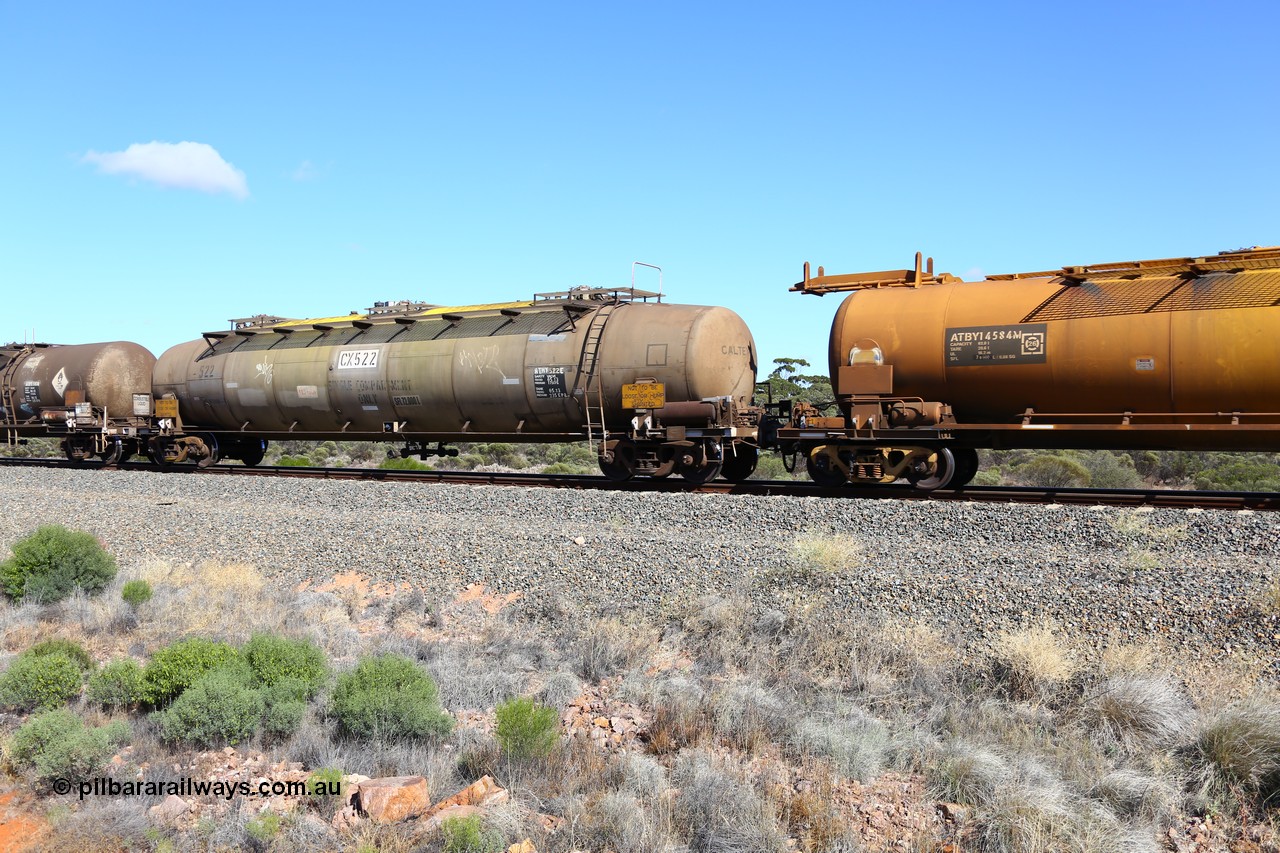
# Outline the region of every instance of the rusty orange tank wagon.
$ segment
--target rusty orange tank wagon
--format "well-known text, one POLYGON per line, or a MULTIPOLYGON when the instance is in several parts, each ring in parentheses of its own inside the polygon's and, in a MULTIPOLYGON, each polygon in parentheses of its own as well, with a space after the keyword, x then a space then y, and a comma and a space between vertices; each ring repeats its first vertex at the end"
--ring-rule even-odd
POLYGON ((1074 266, 1052 271, 993 276, 971 283, 934 270, 917 255, 915 269, 845 275, 809 274, 791 290, 809 294, 847 293, 834 318, 830 338, 830 372, 842 417, 824 418, 798 407, 778 437, 789 448, 803 453, 812 478, 823 483, 912 481, 922 488, 962 485, 977 472, 976 448, 1280 450, 1280 248, 1229 251, 1213 256, 1074 266))

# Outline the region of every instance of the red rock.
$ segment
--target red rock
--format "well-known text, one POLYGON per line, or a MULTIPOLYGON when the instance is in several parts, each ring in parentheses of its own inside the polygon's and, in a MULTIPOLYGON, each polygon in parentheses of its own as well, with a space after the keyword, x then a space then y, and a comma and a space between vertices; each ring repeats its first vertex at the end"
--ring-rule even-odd
POLYGON ((498 785, 491 776, 486 775, 455 794, 435 804, 425 814, 429 817, 453 806, 479 806, 490 805, 507 801, 509 797, 507 790, 498 785))
POLYGON ((170 794, 163 802, 148 809, 148 814, 156 823, 171 824, 190 811, 192 805, 176 795, 170 794))
POLYGON ((381 823, 396 822, 422 814, 430 805, 430 793, 426 779, 420 776, 375 778, 360 784, 357 791, 359 807, 371 820, 381 823))
POLYGON ((433 814, 423 822, 424 828, 429 829, 439 828, 444 821, 454 818, 464 818, 479 814, 480 808, 470 805, 450 805, 433 814))

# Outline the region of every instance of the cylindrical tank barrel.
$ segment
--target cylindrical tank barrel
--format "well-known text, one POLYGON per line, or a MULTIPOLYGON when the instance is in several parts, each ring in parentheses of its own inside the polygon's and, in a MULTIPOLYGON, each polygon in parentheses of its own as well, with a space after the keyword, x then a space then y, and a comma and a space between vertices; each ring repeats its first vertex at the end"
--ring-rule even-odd
POLYGON ((405 433, 578 433, 584 425, 583 394, 597 412, 602 401, 608 425, 626 426, 632 413, 621 408, 622 386, 642 380, 664 383, 667 400, 677 402, 729 396, 744 406, 750 401, 755 379, 755 348, 749 330, 739 316, 725 308, 626 302, 604 309, 591 303, 572 313, 561 306, 532 303, 502 315, 496 310, 463 315, 435 314, 398 325, 388 321, 332 329, 303 324, 224 338, 211 347, 205 340, 181 344, 163 353, 156 367, 155 393, 176 395, 186 427, 303 433, 383 433, 390 422, 405 433))
POLYGON ((0 401, 13 401, 16 412, 5 412, 6 418, 20 420, 35 416, 43 408, 71 405, 77 402, 87 402, 103 410, 111 417, 127 417, 133 414, 133 395, 151 393, 152 373, 156 359, 145 347, 129 342, 109 342, 79 345, 23 347, 12 354, 4 372, 7 379, 0 401))
POLYGON ((1073 282, 1056 276, 862 289, 848 296, 835 314, 830 342, 832 377, 849 361, 851 348, 875 341, 893 371, 893 394, 950 404, 959 422, 1007 423, 1029 409, 1046 413, 1193 413, 1280 412, 1280 307, 1274 307, 1275 271, 1190 276, 1147 277, 1139 281, 1073 282))

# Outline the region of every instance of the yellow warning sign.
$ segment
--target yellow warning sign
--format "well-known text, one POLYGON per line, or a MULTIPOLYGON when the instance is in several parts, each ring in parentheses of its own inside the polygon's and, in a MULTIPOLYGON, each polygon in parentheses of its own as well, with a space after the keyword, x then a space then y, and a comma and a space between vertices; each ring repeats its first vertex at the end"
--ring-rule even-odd
POLYGON ((171 398, 162 398, 154 400, 155 416, 161 418, 174 418, 178 417, 178 400, 171 398))
POLYGON ((651 409, 660 408, 665 405, 665 385, 661 383, 639 383, 635 384, 623 384, 622 389, 622 408, 637 409, 651 409))

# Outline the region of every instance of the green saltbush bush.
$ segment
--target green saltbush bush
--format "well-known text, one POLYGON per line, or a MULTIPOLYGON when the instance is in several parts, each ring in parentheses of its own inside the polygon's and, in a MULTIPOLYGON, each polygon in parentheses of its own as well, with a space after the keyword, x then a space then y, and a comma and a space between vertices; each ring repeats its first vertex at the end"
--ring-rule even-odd
POLYGON ((103 549, 90 533, 73 531, 59 525, 46 525, 14 544, 11 557, 0 564, 0 586, 10 598, 43 602, 57 601, 66 597, 77 587, 91 593, 99 592, 115 577, 117 570, 115 558, 103 549))
POLYGON ((295 682, 296 699, 308 699, 315 695, 323 685, 328 673, 324 655, 321 649, 306 640, 293 640, 270 634, 255 634, 243 648, 242 653, 260 684, 271 686, 286 681, 295 682))
POLYGON ((145 667, 143 673, 143 684, 147 701, 154 705, 163 705, 175 698, 207 673, 238 658, 236 650, 225 643, 197 637, 179 641, 157 651, 145 667))
POLYGON ((123 658, 111 662, 90 676, 87 688, 87 695, 90 700, 106 707, 116 708, 132 706, 144 702, 147 697, 143 679, 143 669, 137 662, 129 658, 123 658))
POLYGON ((540 705, 530 698, 513 698, 497 706, 496 713, 497 724, 495 734, 505 754, 510 758, 523 759, 545 757, 554 750, 559 741, 559 715, 555 708, 540 705))
POLYGON ((431 466, 421 461, 411 458, 387 458, 381 461, 378 467, 385 470, 412 470, 417 471, 432 470, 431 466))
POLYGON ((307 704, 300 700, 288 700, 266 705, 262 721, 263 732, 270 738, 277 741, 285 740, 296 732, 306 714, 307 704))
POLYGON ((453 729, 453 719, 440 708, 437 686, 432 678, 412 660, 398 655, 381 655, 362 659, 353 670, 339 676, 331 701, 331 712, 346 733, 362 738, 441 737, 453 729))
POLYGON ((440 827, 443 853, 499 853, 505 846, 500 834, 485 825, 480 815, 473 814, 465 816, 445 818, 440 827))
POLYGON ((60 779, 85 778, 101 767, 116 747, 128 741, 130 734, 127 724, 118 721, 102 727, 90 728, 76 715, 65 709, 57 709, 34 716, 16 731, 10 743, 10 758, 16 766, 34 768, 38 781, 44 784, 60 779))
POLYGON ((207 746, 239 743, 251 737, 256 730, 265 710, 265 704, 261 692, 251 685, 248 668, 232 664, 206 673, 186 689, 164 710, 155 714, 165 740, 207 746))
POLYGON ((137 579, 126 582, 123 586, 121 594, 123 600, 134 610, 151 599, 153 595, 152 586, 144 579, 137 579))
POLYGON ((79 664, 63 651, 53 651, 52 653, 32 655, 28 652, 20 655, 12 662, 0 678, 0 705, 26 710, 55 708, 64 704, 79 693, 84 679, 84 673, 79 664))
POLYGON ((71 659, 85 673, 91 673, 96 667, 95 663, 90 655, 80 644, 68 639, 56 638, 37 643, 26 650, 22 655, 33 657, 43 656, 61 653, 71 659))

